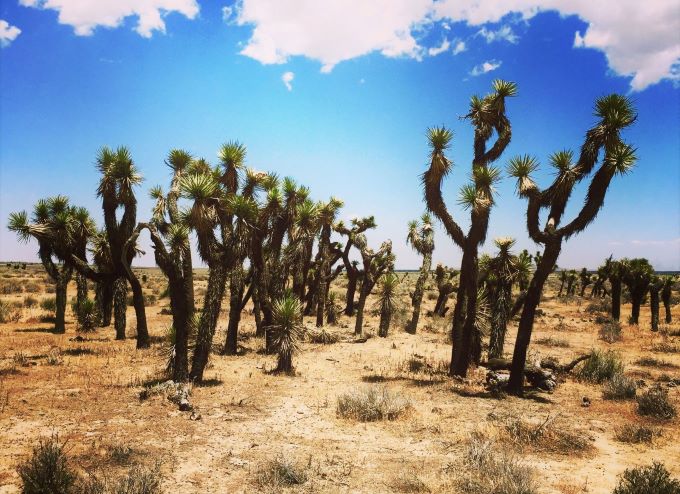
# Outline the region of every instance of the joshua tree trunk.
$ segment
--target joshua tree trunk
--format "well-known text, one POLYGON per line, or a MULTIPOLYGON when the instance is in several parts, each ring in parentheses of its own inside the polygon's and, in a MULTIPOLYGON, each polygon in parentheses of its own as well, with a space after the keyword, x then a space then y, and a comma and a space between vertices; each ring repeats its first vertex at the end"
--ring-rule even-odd
POLYGON ((492 320, 489 347, 489 359, 496 358, 502 358, 509 311, 510 291, 507 286, 502 284, 498 289, 498 293, 495 301, 496 305, 493 311, 494 316, 492 320))
POLYGON ((60 333, 65 333, 65 315, 67 300, 67 287, 70 276, 66 278, 60 275, 56 282, 56 300, 55 323, 55 332, 60 333))
POLYGON ((173 369, 173 380, 176 382, 183 382, 187 380, 189 376, 188 361, 188 345, 189 329, 191 325, 190 320, 193 314, 193 307, 189 304, 193 299, 192 291, 189 286, 189 280, 175 279, 169 280, 169 293, 171 301, 173 322, 173 326, 175 329, 175 353, 173 369))
POLYGON ((96 299, 101 318, 101 327, 106 327, 110 326, 111 322, 113 306, 113 288, 112 283, 108 280, 103 280, 96 283, 96 299))
POLYGON ((349 316, 353 316, 355 312, 354 300, 359 276, 359 273, 352 269, 347 270, 348 282, 346 296, 346 306, 344 311, 345 315, 349 316))
POLYGON ((652 284, 650 287, 650 298, 651 320, 651 327, 652 331, 658 331, 659 321, 660 303, 659 296, 660 286, 652 284))
POLYGON ((616 279, 611 279, 611 293, 612 297, 611 308, 611 315, 614 320, 618 321, 620 320, 621 298, 622 286, 622 282, 620 278, 616 279))
POLYGON ((420 269, 420 273, 416 284, 412 300, 413 311, 411 319, 407 327, 407 332, 414 334, 416 333, 418 323, 420 314, 425 285, 431 269, 432 257, 432 252, 426 252, 423 257, 423 261, 420 269))
POLYGON ((364 281, 361 288, 359 298, 356 309, 355 335, 361 336, 363 331, 363 318, 365 305, 368 295, 370 292, 367 281, 364 281))
POLYGON ((77 299, 76 299, 78 306, 88 298, 88 289, 87 280, 85 276, 77 272, 76 276, 77 294, 77 299))
POLYGON ((190 378, 198 382, 202 381, 204 369, 207 364, 216 327, 226 286, 227 269, 222 262, 213 262, 209 270, 208 283, 202 312, 197 333, 196 347, 193 356, 190 378))
POLYGON ((114 280, 113 287, 114 321, 114 324, 117 340, 124 340, 126 336, 125 334, 126 326, 127 294, 127 283, 126 279, 122 277, 119 277, 114 280))
POLYGON ((639 321, 640 308, 642 304, 642 302, 644 295, 640 297, 633 294, 631 294, 631 304, 632 304, 630 320, 631 324, 638 325, 639 321))
POLYGON ((478 250, 476 242, 468 242, 463 253, 461 264, 460 279, 456 305, 454 311, 454 317, 452 329, 452 357, 449 372, 451 376, 458 376, 465 377, 469 366, 472 349, 473 335, 475 328, 475 323, 477 304, 477 254, 478 250))
POLYGON ((378 333, 380 337, 387 337, 392 316, 392 311, 388 309, 382 309, 379 326, 379 331, 378 333))
POLYGON ((523 306, 513 356, 510 378, 507 389, 513 394, 522 396, 524 381, 524 372, 527 351, 530 343, 536 309, 540 301, 543 287, 559 256, 561 249, 561 239, 550 243, 546 243, 542 258, 531 280, 523 306))
POLYGON ((232 274, 230 281, 230 303, 229 318, 225 345, 223 351, 223 355, 237 355, 238 328, 241 318, 242 306, 242 301, 244 293, 244 279, 242 269, 236 268, 232 274))
POLYGON ((671 310, 671 295, 673 280, 668 278, 664 283, 663 287, 661 291, 661 298, 664 306, 665 312, 665 323, 669 325, 672 321, 671 310))
POLYGON ((128 267, 128 275, 127 277, 132 289, 133 297, 133 303, 136 316, 137 326, 136 347, 137 349, 148 348, 150 345, 145 312, 145 304, 144 297, 141 285, 137 277, 132 272, 128 267))

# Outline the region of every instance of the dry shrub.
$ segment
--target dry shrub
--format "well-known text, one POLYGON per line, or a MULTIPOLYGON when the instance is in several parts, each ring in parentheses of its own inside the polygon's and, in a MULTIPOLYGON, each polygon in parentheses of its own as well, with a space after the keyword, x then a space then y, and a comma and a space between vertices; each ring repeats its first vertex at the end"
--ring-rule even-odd
POLYGON ((602 390, 602 395, 604 399, 611 400, 623 400, 635 398, 636 392, 636 385, 635 380, 621 373, 604 382, 602 390))
POLYGON ((622 340, 622 329, 621 325, 618 321, 611 319, 606 319, 601 325, 598 333, 600 339, 608 343, 614 343, 622 340))
POLYGON ((336 411, 340 417, 366 422, 382 420, 394 420, 412 408, 411 402, 398 393, 390 392, 386 387, 381 387, 371 386, 366 388, 349 392, 339 396, 337 400, 336 411))
POLYGON ((569 455, 577 455, 589 452, 592 448, 589 438, 582 433, 571 429, 564 422, 558 422, 555 417, 548 416, 541 424, 530 423, 521 419, 511 418, 504 423, 503 437, 521 451, 528 449, 537 451, 569 455))
POLYGON ((307 338, 309 342, 317 344, 333 344, 338 342, 340 338, 337 334, 332 333, 328 332, 324 327, 319 330, 313 330, 307 332, 307 338))
POLYGON ((459 490, 466 494, 536 494, 538 490, 534 469, 523 463, 518 459, 502 450, 491 440, 487 439, 480 435, 473 435, 469 442, 466 460, 467 468, 463 470, 457 480, 459 490))
POLYGON ((649 416, 660 419, 668 420, 676 416, 677 412, 675 406, 669 401, 667 389, 657 386, 651 388, 637 397, 637 413, 644 416, 649 416))
POLYGON ((536 340, 536 343, 541 345, 553 347, 566 348, 570 347, 570 343, 566 339, 556 338, 552 336, 544 337, 536 340))
POLYGON ((22 483, 22 494, 72 493, 78 478, 77 473, 71 466, 65 451, 65 443, 60 442, 57 435, 53 435, 50 439, 41 439, 38 444, 33 450, 32 456, 18 466, 17 470, 22 483))
POLYGON ((22 286, 15 280, 9 280, 11 281, 6 281, 0 284, 0 294, 8 295, 22 292, 22 286))
POLYGON ((160 470, 160 463, 157 462, 153 468, 147 468, 137 465, 133 466, 126 474, 120 477, 112 479, 104 475, 100 475, 90 474, 88 478, 80 482, 77 490, 78 494, 161 494, 163 491, 161 486, 162 480, 162 476, 160 470))
POLYGON ((620 477, 618 484, 612 494, 680 494, 680 480, 671 478, 670 474, 663 464, 658 462, 653 462, 652 466, 641 467, 626 469, 620 477))
POLYGON ((645 367, 670 368, 677 368, 677 365, 667 361, 658 359, 651 357, 642 357, 635 362, 635 364, 645 367))
POLYGON ((653 352, 664 353, 676 353, 680 352, 680 346, 672 344, 668 342, 662 342, 652 346, 651 349, 653 352))
POLYGON ((39 302, 38 299, 30 295, 27 296, 23 298, 23 306, 27 308, 31 308, 37 306, 39 302))
POLYGON ((41 287, 38 283, 32 282, 28 282, 23 286, 23 290, 28 293, 37 293, 41 292, 41 287))
POLYGON ((4 301, 0 300, 0 323, 14 323, 18 322, 21 318, 21 312, 13 307, 8 303, 4 301))
POLYGON ((616 431, 616 439, 621 442, 634 444, 645 443, 652 443, 654 437, 662 436, 661 429, 652 428, 644 425, 630 423, 626 424, 616 431))
POLYGON ((305 466, 293 461, 282 454, 266 462, 259 467, 256 473, 256 483, 261 489, 286 487, 303 484, 308 480, 308 476, 307 472, 309 465, 305 466))
POLYGON ((449 365, 445 360, 437 360, 433 358, 428 358, 417 354, 413 354, 399 366, 406 372, 416 374, 424 374, 430 376, 448 376, 449 365))
POLYGON ((406 470, 392 480, 390 486, 394 491, 404 493, 427 493, 432 492, 427 484, 418 476, 418 472, 414 470, 406 470))

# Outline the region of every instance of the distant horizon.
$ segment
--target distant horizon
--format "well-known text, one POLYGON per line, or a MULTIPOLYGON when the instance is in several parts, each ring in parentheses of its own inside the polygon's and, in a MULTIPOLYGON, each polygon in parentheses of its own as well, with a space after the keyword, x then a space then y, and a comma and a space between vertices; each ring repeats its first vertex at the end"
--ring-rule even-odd
MULTIPOLYGON (((156 1, 125 8, 113 0, 103 0, 90 7, 75 1, 8 0, 0 5, 0 257, 37 261, 37 243, 22 244, 6 227, 10 212, 31 209, 38 199, 63 193, 73 204, 86 207, 101 227, 101 205, 95 193, 99 176, 93 163, 100 147, 126 145, 145 180, 137 189, 139 222, 151 217, 150 187, 159 184, 167 188, 170 176, 164 160, 171 148, 182 148, 215 164, 221 143, 239 139, 248 148, 247 166, 293 178, 310 189, 314 201, 336 196, 346 202, 339 219, 374 215, 379 228, 366 234, 372 248, 391 238, 399 266, 417 270, 422 259, 406 243, 407 223, 425 212, 420 178, 428 159, 426 128, 443 124, 452 129, 455 136, 448 154, 455 164, 442 190, 453 216, 466 231, 470 215, 458 206, 458 192, 470 175, 473 137, 471 123, 464 119, 472 95, 487 95, 495 78, 517 82, 519 94, 506 103, 513 131, 511 144, 495 165, 504 170, 511 156, 531 154, 541 163, 536 179, 542 188, 550 182, 549 154, 566 148, 578 153, 585 133, 594 123, 594 100, 611 92, 630 96, 639 118, 621 137, 637 149, 638 162, 630 174, 614 178, 597 218, 585 231, 564 243, 558 266, 594 269, 608 257, 643 257, 663 271, 680 271, 680 13, 673 2, 620 3, 615 17, 606 2, 575 6, 563 1, 527 0, 506 4, 465 0, 397 0, 302 2, 295 0, 242 0, 220 4, 198 0, 156 1)), ((494 253, 493 237, 516 237, 515 252, 541 250, 526 233, 526 201, 516 196, 514 179, 501 179, 483 252, 494 253)), ((459 267, 462 254, 436 221, 434 262, 459 267)), ((567 222, 581 206, 589 180, 583 180, 566 210, 567 222)), ((135 261, 141 265, 155 265, 147 234, 140 238, 145 255, 135 261)))

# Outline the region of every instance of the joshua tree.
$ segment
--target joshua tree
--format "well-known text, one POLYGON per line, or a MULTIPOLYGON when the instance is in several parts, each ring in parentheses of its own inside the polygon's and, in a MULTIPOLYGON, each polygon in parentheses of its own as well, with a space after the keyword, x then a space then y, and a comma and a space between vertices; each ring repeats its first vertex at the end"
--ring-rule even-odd
POLYGON ((654 274, 654 270, 648 260, 643 258, 635 258, 637 259, 623 260, 624 267, 623 272, 623 282, 628 289, 631 299, 631 310, 630 323, 637 325, 639 320, 640 308, 649 290, 654 274))
POLYGON ((387 272, 380 278, 379 295, 377 305, 380 311, 380 319, 378 335, 385 338, 388 334, 390 324, 395 308, 397 296, 396 291, 399 281, 398 276, 393 272, 387 272))
POLYGON ((412 317, 407 326, 406 331, 415 335, 418 324, 425 285, 431 270, 432 259, 432 255, 434 248, 434 231, 432 227, 432 220, 430 215, 426 213, 421 217, 420 225, 417 220, 409 223, 409 230, 407 238, 407 243, 411 244, 412 248, 421 255, 423 259, 413 295, 411 300, 413 309, 412 317))
POLYGON ((442 196, 442 180, 450 171, 452 164, 445 154, 452 140, 452 132, 444 127, 429 129, 428 136, 431 150, 429 168, 422 176, 427 207, 443 224, 448 234, 463 251, 460 274, 460 283, 453 319, 453 342, 450 375, 466 376, 470 360, 473 340, 478 329, 475 325, 477 306, 478 249, 486 237, 491 209, 494 203, 494 185, 500 178, 500 170, 490 165, 499 158, 511 140, 511 127, 505 111, 505 99, 516 95, 516 87, 514 83, 497 80, 493 82, 494 92, 483 98, 475 96, 471 99, 470 110, 467 116, 474 126, 474 155, 472 166, 471 183, 462 188, 459 204, 470 210, 470 227, 466 236, 450 214, 442 196), (487 143, 495 132, 498 138, 491 148, 487 150, 487 143))
POLYGON ((661 298, 663 302, 665 311, 665 323, 669 325, 672 321, 671 310, 671 296, 674 279, 673 275, 667 275, 663 277, 663 285, 661 291, 661 298))
POLYGON ((603 204, 606 192, 615 175, 627 173, 636 161, 634 149, 622 141, 620 132, 633 123, 636 117, 632 105, 628 99, 619 95, 611 95, 599 99, 596 103, 595 114, 600 120, 588 131, 577 162, 572 163, 573 154, 570 150, 552 154, 551 161, 557 172, 552 185, 541 191, 531 177, 538 165, 535 159, 528 156, 513 158, 509 166, 509 174, 517 179, 517 188, 520 196, 528 199, 527 216, 527 227, 530 237, 536 242, 545 246, 541 260, 532 278, 522 310, 514 352, 508 389, 511 394, 522 395, 527 351, 530 342, 536 308, 540 300, 542 289, 559 256, 563 241, 584 230, 595 218, 603 204), (590 175, 596 167, 601 151, 605 152, 599 167, 593 176, 583 206, 575 219, 561 227, 562 218, 574 186, 590 175), (542 230, 539 225, 540 211, 545 208, 549 209, 547 221, 542 230))
POLYGON ((272 334, 272 349, 278 356, 278 364, 275 371, 290 373, 293 371, 293 358, 295 354, 299 352, 299 342, 304 331, 302 323, 302 304, 296 296, 289 294, 274 303, 272 312, 273 318, 273 325, 268 329, 272 334))
POLYGON ((584 267, 579 274, 580 283, 581 287, 580 296, 583 297, 585 293, 585 291, 588 285, 591 284, 592 279, 591 281, 590 275, 588 272, 587 268, 584 267))
POLYGON ((361 273, 357 262, 349 259, 351 248, 355 245, 357 236, 362 234, 369 229, 376 228, 375 220, 373 216, 361 218, 353 218, 351 221, 352 227, 348 229, 342 221, 337 223, 334 228, 339 233, 347 237, 347 241, 342 252, 342 259, 347 273, 348 281, 346 296, 346 304, 344 312, 346 316, 353 316, 355 311, 355 304, 354 300, 357 286, 361 273))
MULTIPOLYGON (((124 298, 126 290, 125 280, 131 284, 137 323, 137 348, 145 348, 149 346, 149 341, 142 288, 130 265, 137 252, 134 243, 128 242, 136 226, 137 204, 133 189, 136 185, 140 184, 142 180, 127 148, 121 147, 114 151, 104 146, 97 155, 97 166, 102 176, 96 194, 101 197, 104 216, 105 230, 110 251, 114 278, 114 300, 124 298), (117 220, 117 210, 123 209, 121 220, 117 220)), ((125 336, 117 332, 117 337, 125 336)), ((117 320, 121 319, 120 313, 117 320)))
MULTIPOLYGON (((527 266, 530 267, 534 261, 534 259, 538 264, 537 260, 539 257, 534 258, 528 251, 527 249, 523 249, 518 256, 518 261, 527 266)), ((529 276, 525 276, 518 279, 518 283, 520 291, 524 291, 527 289, 529 282, 529 276)), ((537 257, 539 254, 537 251, 537 257)))
MULTIPOLYGON (((606 261, 605 264, 599 267, 598 268, 596 276, 593 282, 593 287, 591 291, 591 298, 596 297, 603 297, 607 295, 607 291, 605 286, 605 282, 608 277, 609 265, 606 261)), ((610 259, 606 260, 610 262, 610 259)))
POLYGON ((660 292, 663 287, 663 280, 661 277, 654 275, 651 279, 649 286, 650 300, 651 322, 651 327, 652 331, 658 331, 659 321, 659 308, 660 310, 659 298, 660 292))
MULTIPOLYGON (((25 211, 13 213, 9 216, 8 229, 16 233, 21 241, 28 242, 30 238, 34 238, 38 241, 40 259, 47 273, 55 281, 56 291, 55 332, 65 333, 65 314, 67 299, 67 286, 73 274, 73 265, 70 257, 75 253, 81 253, 85 251, 88 237, 94 230, 94 225, 86 210, 69 205, 68 197, 57 196, 46 199, 42 199, 35 205, 31 221, 25 211)), ((80 305, 85 300, 78 300, 76 305, 80 305)))
POLYGON ((336 300, 337 300, 337 296, 335 292, 329 292, 326 307, 326 320, 327 324, 332 325, 336 325, 338 318, 338 308, 336 300))
POLYGON ((317 300, 316 323, 317 328, 323 326, 324 318, 326 311, 326 305, 330 283, 331 273, 331 239, 332 228, 339 210, 343 205, 342 201, 332 197, 329 201, 320 206, 320 214, 321 230, 319 240, 319 255, 318 278, 319 279, 317 300))
POLYGON ((568 272, 567 281, 567 296, 569 296, 574 295, 575 291, 577 276, 577 274, 575 270, 571 270, 568 272))
POLYGON ((357 306, 357 311, 355 329, 355 334, 359 336, 362 335, 363 327, 363 318, 366 301, 379 278, 385 273, 393 270, 394 258, 391 241, 383 242, 379 250, 375 252, 367 246, 367 241, 364 234, 360 234, 354 237, 355 244, 361 253, 363 265, 363 275, 359 299, 357 306))
POLYGON ((613 261, 611 256, 606 260, 605 265, 606 274, 611 286, 611 295, 612 299, 611 304, 611 316, 614 320, 619 321, 620 317, 621 298, 623 277, 625 267, 621 261, 613 261))
POLYGON ((569 275, 568 271, 564 269, 560 271, 560 288, 558 293, 558 297, 561 297, 563 292, 564 286, 569 276, 569 275))
POLYGON ((439 263, 435 269, 435 282, 438 289, 438 296, 433 313, 435 316, 444 317, 448 309, 446 306, 448 299, 451 293, 456 292, 458 288, 450 281, 459 274, 457 271, 449 268, 439 263))

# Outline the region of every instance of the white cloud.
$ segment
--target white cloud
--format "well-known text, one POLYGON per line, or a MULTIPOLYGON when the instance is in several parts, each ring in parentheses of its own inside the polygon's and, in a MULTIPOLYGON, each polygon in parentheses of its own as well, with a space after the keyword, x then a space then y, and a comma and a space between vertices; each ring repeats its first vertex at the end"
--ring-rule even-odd
POLYGON ((294 78, 294 73, 289 71, 285 72, 282 76, 282 80, 284 84, 288 91, 292 91, 292 82, 294 78))
MULTIPOLYGON (((507 15, 512 14, 527 21, 540 12, 552 10, 564 16, 576 15, 588 25, 583 33, 575 33, 574 47, 596 49, 604 53, 612 70, 617 74, 630 77, 632 89, 641 90, 663 79, 680 80, 680 3, 676 0, 618 0, 615 4, 590 0, 517 0, 491 1, 465 0, 332 0, 313 2, 307 0, 239 0, 234 9, 238 25, 253 25, 253 33, 241 53, 265 64, 285 63, 292 56, 302 56, 321 62, 323 72, 330 72, 337 63, 374 52, 390 57, 404 56, 418 59, 435 47, 422 47, 418 36, 436 21, 447 31, 453 23, 461 22, 480 27, 479 34, 489 41, 504 39, 515 43, 517 36, 508 25, 495 30, 489 25, 501 22, 507 15)), ((454 53, 460 53, 465 46, 464 41, 454 46, 454 53)), ((64 3, 68 0, 39 0, 51 3, 64 3)), ((34 4, 37 0, 20 0, 34 4)))
POLYGON ((429 48, 428 53, 429 56, 435 56, 447 51, 450 47, 450 42, 449 40, 445 38, 441 44, 441 45, 434 47, 429 48))
POLYGON ((154 31, 165 32, 165 24, 163 17, 172 12, 177 12, 190 19, 195 18, 199 11, 197 0, 50 0, 19 0, 20 4, 29 7, 55 10, 59 12, 58 19, 61 24, 71 25, 77 35, 87 36, 92 34, 95 28, 99 26, 114 28, 120 26, 127 17, 137 17, 137 25, 135 29, 142 37, 151 37, 154 31))
POLYGON ((228 24, 232 23, 233 19, 232 18, 233 13, 233 8, 229 6, 224 6, 222 9, 222 17, 224 22, 228 24))
POLYGON ((19 35, 21 31, 18 27, 10 25, 7 21, 0 19, 0 46, 4 48, 10 45, 19 35))
POLYGON ((490 60, 478 65, 474 67, 470 73, 470 75, 474 76, 478 76, 495 70, 501 66, 502 62, 494 60, 490 60))
POLYGON ((646 239, 642 240, 631 240, 631 244, 638 246, 665 246, 680 245, 680 238, 673 238, 675 239, 663 240, 646 239))
POLYGON ((467 49, 465 41, 459 40, 455 45, 453 49, 453 54, 456 55, 463 52, 467 49))
POLYGON ((253 34, 240 53, 266 64, 284 64, 291 56, 304 56, 322 63, 322 72, 328 73, 340 62, 374 52, 378 52, 387 57, 404 57, 420 58, 422 51, 413 34, 413 30, 420 25, 429 22, 427 18, 431 10, 431 0, 328 0, 321 2, 302 0, 240 0, 236 6, 238 25, 254 25, 253 34))
POLYGON ((487 43, 491 43, 495 41, 499 41, 503 40, 507 41, 511 43, 517 43, 518 37, 513 31, 509 25, 505 25, 497 30, 487 29, 486 27, 482 27, 476 34, 476 36, 480 36, 484 38, 487 43))

